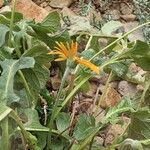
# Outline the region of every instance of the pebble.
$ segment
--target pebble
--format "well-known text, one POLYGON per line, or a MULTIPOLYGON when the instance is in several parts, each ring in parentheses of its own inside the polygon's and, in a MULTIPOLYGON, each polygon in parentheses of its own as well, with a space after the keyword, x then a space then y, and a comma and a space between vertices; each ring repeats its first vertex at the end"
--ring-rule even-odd
POLYGON ((136 17, 136 15, 132 14, 127 15, 129 14, 125 15, 121 15, 120 17, 126 21, 129 22, 131 22, 135 21, 136 17))

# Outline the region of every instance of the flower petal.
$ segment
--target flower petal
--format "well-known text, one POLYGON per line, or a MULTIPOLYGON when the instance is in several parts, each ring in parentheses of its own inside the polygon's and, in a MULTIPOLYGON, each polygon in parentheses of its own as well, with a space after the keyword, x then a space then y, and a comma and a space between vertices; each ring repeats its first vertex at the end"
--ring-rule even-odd
POLYGON ((76 62, 85 66, 89 68, 96 73, 99 74, 100 69, 98 68, 100 67, 98 67, 89 61, 84 59, 78 58, 80 57, 76 57, 74 58, 76 62))
POLYGON ((75 56, 77 55, 77 45, 78 47, 77 42, 74 42, 72 41, 70 48, 72 55, 75 56))
POLYGON ((61 51, 63 54, 64 52, 64 54, 67 58, 69 55, 68 50, 62 42, 58 43, 60 42, 56 42, 56 44, 60 47, 56 48, 61 51))

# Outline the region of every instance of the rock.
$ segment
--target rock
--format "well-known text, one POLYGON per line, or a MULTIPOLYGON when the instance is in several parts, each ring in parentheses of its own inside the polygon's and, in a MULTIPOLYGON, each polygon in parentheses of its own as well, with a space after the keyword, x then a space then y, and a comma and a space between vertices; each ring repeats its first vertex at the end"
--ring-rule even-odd
POLYGON ((104 139, 102 137, 96 136, 94 139, 96 143, 96 145, 103 145, 104 141, 104 139))
POLYGON ((3 5, 4 1, 2 0, 0 0, 0 9, 3 5))
POLYGON ((69 33, 71 37, 73 35, 80 31, 85 32, 83 31, 87 32, 85 31, 89 32, 92 31, 93 28, 92 27, 90 24, 89 20, 85 17, 77 16, 77 15, 69 18, 70 20, 71 26, 69 28, 69 33))
POLYGON ((120 14, 119 10, 111 10, 107 12, 106 15, 107 20, 108 19, 107 15, 111 17, 111 20, 119 20, 120 18, 120 14))
POLYGON ((132 83, 130 83, 126 81, 121 81, 118 85, 118 92, 123 96, 127 96, 131 98, 135 98, 134 97, 137 93, 138 92, 136 86, 137 88, 137 85, 132 83))
MULTIPOLYGON (((106 129, 107 131, 104 143, 105 146, 111 145, 116 138, 124 132, 124 129, 125 127, 119 124, 114 124, 116 125, 111 125, 107 128, 109 129, 106 129)), ((123 123, 126 124, 127 126, 127 123, 123 123)))
POLYGON ((128 15, 121 15, 120 17, 126 21, 129 22, 135 21, 136 17, 136 15, 130 14, 128 15))
POLYGON ((58 75, 53 76, 55 77, 51 77, 51 84, 54 91, 59 89, 61 82, 61 80, 58 76, 58 75))
POLYGON ((76 15, 72 10, 67 7, 64 7, 61 12, 63 15, 64 16, 66 16, 71 17, 76 15))
POLYGON ((114 106, 121 100, 121 96, 120 95, 113 87, 109 87, 108 91, 104 99, 101 103, 100 105, 102 108, 106 108, 109 107, 114 106))
POLYGON ((45 9, 45 10, 49 12, 53 10, 52 9, 50 6, 46 6, 45 9))
POLYGON ((44 8, 49 5, 48 4, 47 2, 46 2, 44 2, 40 4, 40 7, 44 8))
MULTIPOLYGON (((129 35, 128 36, 128 37, 131 42, 137 40, 145 41, 144 40, 144 38, 143 33, 141 29, 139 29, 137 30, 131 34, 129 35)), ((126 23, 125 22, 124 27, 125 32, 128 32, 139 25, 140 24, 136 21, 132 22, 126 23)))
POLYGON ((58 8, 68 7, 72 4, 73 0, 51 0, 49 4, 51 7, 58 8))
POLYGON ((94 25, 96 23, 100 23, 98 22, 102 21, 102 17, 100 12, 97 12, 94 8, 90 8, 90 9, 87 16, 85 16, 89 19, 90 23, 94 25))
POLYGON ((124 3, 121 3, 120 8, 120 10, 123 15, 127 15, 132 14, 133 10, 133 5, 128 4, 124 3))
POLYGON ((30 0, 17 0, 16 3, 16 11, 17 11, 23 14, 26 19, 35 19, 35 21, 39 22, 43 20, 48 14, 48 13, 49 12, 44 9, 40 7, 30 0))
POLYGON ((10 6, 5 6, 0 9, 0 13, 7 12, 7 11, 11 11, 11 10, 10 6))

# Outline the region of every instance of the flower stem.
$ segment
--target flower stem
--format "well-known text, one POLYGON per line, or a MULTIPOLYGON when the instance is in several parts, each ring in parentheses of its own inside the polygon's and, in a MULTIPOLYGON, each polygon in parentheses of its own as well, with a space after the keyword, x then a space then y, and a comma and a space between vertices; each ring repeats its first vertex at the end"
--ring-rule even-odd
POLYGON ((68 66, 67 66, 64 73, 60 87, 56 97, 55 103, 52 111, 50 122, 48 123, 49 131, 47 141, 47 150, 50 150, 51 145, 52 131, 53 127, 53 123, 56 117, 55 113, 57 112, 57 108, 59 101, 59 100, 61 97, 64 85, 65 85, 65 83, 70 71, 70 67, 68 66))
POLYGON ((13 32, 12 34, 13 31, 14 21, 14 16, 16 3, 16 0, 12 0, 12 10, 10 24, 10 30, 9 34, 8 45, 11 46, 11 40, 13 32))
POLYGON ((133 32, 142 27, 146 25, 150 24, 150 20, 149 22, 147 22, 136 27, 131 30, 123 35, 119 38, 115 40, 115 41, 105 47, 93 56, 90 60, 94 59, 96 57, 102 52, 112 46, 116 43, 120 41, 122 39, 126 37, 133 32))
POLYGON ((13 111, 9 114, 10 117, 14 119, 20 128, 23 136, 28 144, 30 149, 33 150, 35 146, 36 139, 31 133, 27 132, 25 128, 24 127, 23 123, 21 122, 19 117, 18 116, 15 111, 11 110, 13 111))
POLYGON ((3 119, 1 123, 2 133, 1 141, 2 139, 1 143, 4 150, 9 150, 10 147, 9 142, 9 138, 8 125, 8 117, 7 117, 3 119))

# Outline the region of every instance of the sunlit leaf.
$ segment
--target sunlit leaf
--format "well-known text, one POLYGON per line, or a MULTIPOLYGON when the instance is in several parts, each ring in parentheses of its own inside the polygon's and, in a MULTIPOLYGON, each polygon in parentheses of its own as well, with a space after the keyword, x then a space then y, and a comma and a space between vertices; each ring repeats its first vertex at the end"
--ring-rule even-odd
POLYGON ((2 101, 4 102, 8 102, 9 104, 13 102, 15 102, 19 100, 19 98, 14 92, 13 85, 14 81, 14 77, 18 70, 26 68, 33 68, 34 66, 34 59, 30 57, 23 57, 18 60, 8 59, 5 60, 0 62, 0 64, 3 69, 2 75, 0 77, 0 92, 1 98, 0 96, 1 103, 2 101))

